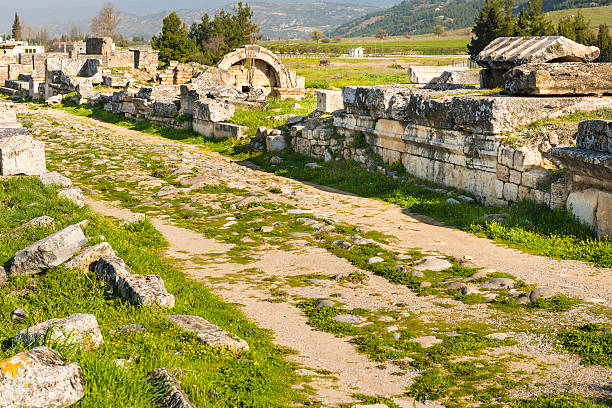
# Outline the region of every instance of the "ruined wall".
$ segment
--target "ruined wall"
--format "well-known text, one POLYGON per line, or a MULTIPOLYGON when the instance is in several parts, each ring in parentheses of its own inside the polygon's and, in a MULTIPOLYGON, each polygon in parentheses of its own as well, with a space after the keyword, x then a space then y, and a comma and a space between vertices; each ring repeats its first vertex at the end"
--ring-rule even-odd
POLYGON ((335 111, 332 123, 307 123, 291 128, 292 146, 298 152, 320 158, 336 156, 359 162, 365 167, 376 169, 376 162, 370 153, 380 156, 384 162, 392 164, 400 161, 409 173, 417 177, 468 191, 487 203, 501 205, 527 198, 554 206, 565 205, 563 193, 550 186, 550 170, 536 147, 516 148, 502 145, 503 140, 513 131, 538 119, 559 116, 579 110, 592 110, 612 105, 612 98, 528 98, 474 94, 449 96, 443 92, 420 89, 408 86, 345 87, 343 91, 344 110, 335 111))

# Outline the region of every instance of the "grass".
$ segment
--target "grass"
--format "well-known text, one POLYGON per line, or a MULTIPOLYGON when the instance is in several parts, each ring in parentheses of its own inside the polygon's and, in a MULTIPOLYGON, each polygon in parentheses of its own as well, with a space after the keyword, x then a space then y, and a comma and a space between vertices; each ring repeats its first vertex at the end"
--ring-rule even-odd
POLYGON ((348 54, 349 48, 365 47, 365 54, 385 55, 390 54, 413 54, 436 55, 464 54, 470 38, 465 30, 439 37, 432 35, 416 35, 409 38, 401 37, 388 37, 383 40, 379 40, 372 37, 350 38, 341 39, 339 42, 319 43, 309 40, 288 40, 260 42, 263 46, 277 53, 283 54, 288 53, 326 53, 336 55, 348 54))
POLYGON ((553 11, 546 13, 546 16, 550 18, 555 24, 563 17, 575 15, 577 12, 581 12, 586 18, 586 19, 591 21, 592 26, 596 31, 600 24, 608 24, 610 27, 612 20, 612 4, 607 6, 582 8, 578 9, 569 9, 553 11))
POLYGON ((586 324, 575 329, 562 332, 559 336, 562 345, 571 352, 580 355, 582 359, 582 364, 587 365, 600 365, 612 367, 612 330, 608 327, 597 324, 586 324))
MULTIPOLYGON (((157 367, 163 366, 178 374, 185 391, 195 406, 236 407, 283 407, 306 402, 306 397, 292 386, 305 381, 284 358, 290 351, 273 346, 269 333, 248 320, 235 306, 227 304, 211 293, 201 284, 186 279, 181 272, 159 255, 167 244, 159 232, 147 221, 121 227, 114 221, 60 199, 53 188, 44 187, 35 178, 17 177, 0 182, 0 232, 10 231, 35 216, 48 215, 54 218, 58 229, 85 219, 91 220, 84 232, 92 244, 105 239, 137 274, 159 274, 164 279, 167 289, 176 296, 177 303, 172 312, 156 307, 133 307, 112 296, 93 274, 57 267, 37 276, 12 278, 6 287, 0 289, 0 361, 23 350, 23 346, 9 341, 18 331, 51 318, 64 317, 74 313, 90 313, 96 316, 105 340, 100 349, 88 351, 56 346, 66 357, 79 363, 83 368, 87 384, 85 397, 74 407, 151 407, 156 394, 145 382, 146 374, 157 367), (240 355, 206 346, 193 335, 174 328, 163 316, 168 313, 199 315, 248 341, 251 351, 240 355), (146 332, 127 335, 119 333, 122 327, 133 322, 145 326, 146 332), (11 312, 21 306, 29 315, 27 323, 12 322, 11 312), (115 359, 128 359, 125 369, 115 365, 115 359)), ((17 250, 53 232, 52 228, 33 228, 19 233, 17 237, 0 239, 0 264, 5 264, 17 250)))
POLYGON ((391 60, 385 61, 381 66, 381 60, 369 59, 355 60, 357 59, 335 58, 330 58, 331 66, 319 66, 319 58, 287 58, 282 60, 288 68, 296 71, 297 75, 306 77, 306 88, 315 88, 326 89, 332 87, 341 88, 345 86, 393 84, 394 83, 409 83, 407 71, 408 64, 425 65, 448 65, 465 62, 464 59, 416 58, 398 57, 391 60), (398 65, 399 61, 406 66, 398 65))

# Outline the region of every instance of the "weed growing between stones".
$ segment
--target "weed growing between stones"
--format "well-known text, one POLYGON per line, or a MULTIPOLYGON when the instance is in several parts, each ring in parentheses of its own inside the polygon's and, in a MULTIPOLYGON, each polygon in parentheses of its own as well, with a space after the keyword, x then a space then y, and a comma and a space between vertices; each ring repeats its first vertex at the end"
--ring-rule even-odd
MULTIPOLYGON (((23 346, 9 341, 17 332, 27 327, 55 317, 65 317, 73 313, 91 313, 97 317, 105 342, 98 350, 82 351, 58 346, 60 352, 83 366, 87 387, 85 397, 78 403, 79 407, 121 406, 152 407, 155 393, 146 383, 146 374, 159 366, 165 366, 179 376, 184 389, 195 406, 284 407, 305 402, 306 396, 291 386, 305 381, 284 358, 289 352, 273 345, 267 332, 255 326, 234 306, 224 303, 200 284, 186 279, 183 274, 159 255, 166 246, 164 238, 146 221, 124 226, 58 198, 54 189, 44 187, 34 178, 19 177, 0 181, 0 231, 5 233, 37 216, 48 215, 55 219, 55 230, 85 219, 91 220, 84 231, 92 243, 106 240, 137 274, 158 274, 163 277, 168 290, 176 296, 177 304, 172 313, 199 315, 248 341, 251 351, 238 355, 232 352, 213 349, 200 343, 194 335, 179 331, 163 317, 169 311, 155 307, 133 307, 112 296, 93 274, 57 267, 34 277, 16 277, 0 290, 0 361, 23 350, 23 346), (10 314, 19 307, 23 307, 29 316, 26 322, 13 321, 10 314), (142 325, 146 332, 122 334, 120 328, 133 323, 142 325)), ((19 232, 14 238, 4 236, 0 241, 0 264, 5 264, 17 250, 53 232, 50 228, 37 229, 33 228, 19 232)))

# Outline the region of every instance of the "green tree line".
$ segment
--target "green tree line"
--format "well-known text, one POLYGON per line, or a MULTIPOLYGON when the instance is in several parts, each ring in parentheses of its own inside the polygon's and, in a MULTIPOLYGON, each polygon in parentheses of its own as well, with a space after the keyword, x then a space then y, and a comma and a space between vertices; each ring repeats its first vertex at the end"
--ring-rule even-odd
POLYGON ((601 51, 599 61, 612 61, 612 37, 610 33, 610 27, 606 24, 601 24, 596 31, 581 12, 561 18, 555 26, 542 12, 542 0, 529 0, 527 6, 521 9, 517 16, 513 11, 515 5, 514 0, 485 0, 484 5, 480 10, 472 30, 474 36, 468 47, 471 56, 474 57, 496 38, 514 36, 538 36, 561 35, 582 44, 598 46, 601 51))
POLYGON ((230 13, 223 10, 211 17, 206 13, 199 23, 193 23, 189 30, 174 11, 164 19, 162 30, 159 36, 153 37, 151 44, 153 48, 159 50, 159 57, 163 64, 167 64, 171 61, 188 62, 192 61, 207 65, 214 65, 227 53, 246 44, 256 41, 260 39, 259 28, 253 21, 253 12, 248 4, 239 2, 230 13))

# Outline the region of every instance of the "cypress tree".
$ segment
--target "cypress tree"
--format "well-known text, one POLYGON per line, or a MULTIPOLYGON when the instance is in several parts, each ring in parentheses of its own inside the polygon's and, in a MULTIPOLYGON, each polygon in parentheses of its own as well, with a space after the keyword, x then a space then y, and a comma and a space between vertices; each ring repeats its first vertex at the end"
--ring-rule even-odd
POLYGON ((19 17, 17 13, 15 13, 14 21, 12 27, 12 37, 16 40, 22 40, 22 28, 21 23, 19 17))

